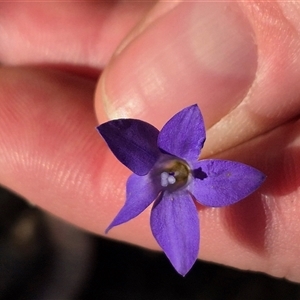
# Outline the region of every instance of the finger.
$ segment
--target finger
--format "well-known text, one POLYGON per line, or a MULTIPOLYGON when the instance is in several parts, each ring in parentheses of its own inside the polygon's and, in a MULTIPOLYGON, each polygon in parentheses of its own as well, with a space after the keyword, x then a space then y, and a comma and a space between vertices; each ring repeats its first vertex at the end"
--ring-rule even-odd
MULTIPOLYGON (((106 158, 106 149, 103 142, 99 139, 95 129, 96 123, 92 105, 94 82, 74 76, 67 75, 57 72, 43 72, 39 70, 16 68, 1 68, 0 73, 0 139, 1 143, 0 152, 0 182, 34 203, 62 218, 94 232, 102 233, 110 220, 109 211, 114 208, 111 202, 105 200, 103 192, 109 188, 111 181, 109 171, 105 175, 102 171, 108 162, 106 158)), ((115 190, 116 198, 120 191, 115 190)))
POLYGON ((153 3, 146 1, 132 3, 120 1, 91 1, 58 2, 41 1, 33 3, 25 2, 1 2, 0 7, 0 61, 4 64, 9 64, 13 65, 20 64, 45 63, 50 64, 73 64, 100 69, 106 64, 116 47, 122 39, 140 19, 144 13, 153 3))
POLYGON ((151 11, 146 19, 151 21, 137 28, 135 33, 121 46, 102 76, 97 88, 95 105, 99 122, 108 118, 135 117, 148 121, 159 127, 173 114, 189 104, 198 103, 203 113, 208 132, 207 139, 203 154, 205 156, 228 149, 267 131, 287 121, 299 113, 299 61, 295 60, 299 47, 298 29, 293 27, 287 13, 292 13, 287 4, 266 3, 262 4, 250 3, 220 2, 216 3, 206 2, 183 2, 173 6, 168 10, 163 8, 165 4, 161 2, 158 7, 164 12, 158 18, 152 17, 151 11), (102 114, 105 107, 106 115, 102 114))

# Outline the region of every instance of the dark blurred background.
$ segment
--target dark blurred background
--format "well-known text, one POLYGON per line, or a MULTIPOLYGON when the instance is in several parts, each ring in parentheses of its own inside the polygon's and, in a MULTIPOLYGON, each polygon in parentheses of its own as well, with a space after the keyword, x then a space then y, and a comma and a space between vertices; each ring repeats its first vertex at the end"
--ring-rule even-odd
POLYGON ((86 233, 47 214, 32 206, 7 190, 0 188, 0 299, 50 299, 103 299, 162 300, 166 299, 179 300, 205 299, 209 300, 220 299, 300 299, 300 285, 260 274, 241 271, 213 264, 198 261, 185 278, 177 274, 163 254, 108 240, 86 233))

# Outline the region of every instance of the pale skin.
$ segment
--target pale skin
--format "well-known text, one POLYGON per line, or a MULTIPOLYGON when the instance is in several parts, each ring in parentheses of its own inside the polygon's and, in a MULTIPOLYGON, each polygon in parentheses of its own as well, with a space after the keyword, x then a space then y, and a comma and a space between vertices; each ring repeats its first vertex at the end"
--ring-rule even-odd
MULTIPOLYGON (((173 115, 186 106, 197 103, 202 111, 208 131, 206 144, 201 157, 219 157, 247 163, 263 171, 268 177, 263 186, 250 197, 228 208, 216 209, 199 207, 201 230, 201 247, 199 258, 243 269, 258 271, 300 282, 300 119, 300 2, 249 3, 154 2, 114 3, 102 3, 0 3, 0 10, 0 156, 0 183, 45 210, 84 229, 101 235, 124 203, 126 180, 130 172, 116 160, 94 129, 96 125, 112 118, 127 117, 143 119, 160 128, 173 115)), ((149 225, 149 209, 132 221, 112 229, 108 237, 152 249, 159 249, 151 233, 149 225)))

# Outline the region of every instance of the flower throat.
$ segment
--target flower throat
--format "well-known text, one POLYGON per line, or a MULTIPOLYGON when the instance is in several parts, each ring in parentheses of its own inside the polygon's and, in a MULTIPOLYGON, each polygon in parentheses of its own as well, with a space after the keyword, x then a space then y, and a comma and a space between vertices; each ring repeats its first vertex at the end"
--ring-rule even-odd
POLYGON ((189 177, 190 173, 190 169, 188 165, 185 161, 175 158, 169 156, 160 161, 154 166, 153 170, 153 174, 156 180, 154 181, 158 181, 162 189, 172 192, 173 191, 179 189, 183 187, 187 184, 189 177))

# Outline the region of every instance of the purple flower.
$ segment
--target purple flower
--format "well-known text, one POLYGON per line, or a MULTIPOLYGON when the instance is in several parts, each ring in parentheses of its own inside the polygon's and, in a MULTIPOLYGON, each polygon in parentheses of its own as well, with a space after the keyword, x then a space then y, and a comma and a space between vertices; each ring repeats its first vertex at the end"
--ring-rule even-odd
POLYGON ((253 192, 261 185, 265 178, 264 174, 250 166, 237 162, 215 159, 208 159, 198 160, 199 155, 205 141, 206 134, 202 115, 197 105, 193 105, 184 109, 171 118, 164 126, 160 132, 150 124, 136 119, 118 119, 107 122, 97 127, 99 132, 105 140, 111 150, 118 159, 134 173, 128 179, 126 189, 126 203, 106 230, 106 233, 113 227, 128 221, 141 213, 153 202, 150 221, 153 235, 177 271, 184 276, 191 268, 198 256, 200 234, 198 214, 194 200, 208 207, 221 207, 233 204, 246 197, 253 192))

